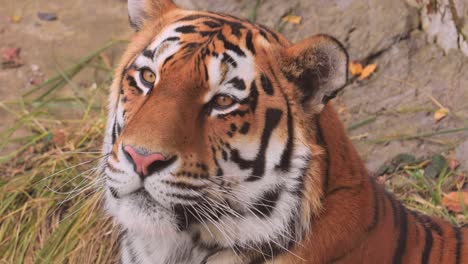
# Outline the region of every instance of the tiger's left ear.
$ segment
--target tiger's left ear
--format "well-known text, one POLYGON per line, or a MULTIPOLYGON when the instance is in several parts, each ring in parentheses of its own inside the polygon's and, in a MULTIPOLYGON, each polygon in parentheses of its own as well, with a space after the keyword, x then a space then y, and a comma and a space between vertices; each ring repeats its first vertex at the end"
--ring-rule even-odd
POLYGON ((308 108, 326 104, 331 99, 343 88, 347 81, 348 67, 348 56, 346 50, 338 41, 331 37, 324 35, 319 35, 306 39, 286 49, 282 55, 280 66, 283 73, 288 80, 294 83, 299 90, 302 96, 302 103, 303 107, 308 108))
POLYGON ((128 0, 128 14, 130 23, 133 28, 138 31, 142 28, 145 22, 152 21, 162 16, 166 13, 178 7, 170 0, 128 0))

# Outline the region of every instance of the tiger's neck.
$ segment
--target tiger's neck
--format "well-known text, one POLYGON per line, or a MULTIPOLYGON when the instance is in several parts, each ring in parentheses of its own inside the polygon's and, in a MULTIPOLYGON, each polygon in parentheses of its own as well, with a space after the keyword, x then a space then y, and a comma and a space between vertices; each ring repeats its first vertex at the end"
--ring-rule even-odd
POLYGON ((328 263, 332 262, 341 255, 360 245, 369 232, 376 226, 377 217, 374 213, 375 206, 374 197, 368 195, 380 189, 369 177, 364 164, 345 132, 343 125, 331 104, 327 104, 322 111, 317 120, 316 142, 324 149, 324 154, 311 161, 320 164, 320 172, 322 184, 322 194, 321 209, 313 213, 310 229, 300 244, 296 245, 293 251, 296 255, 288 254, 281 257, 274 263, 296 263, 298 256, 310 263, 328 263))

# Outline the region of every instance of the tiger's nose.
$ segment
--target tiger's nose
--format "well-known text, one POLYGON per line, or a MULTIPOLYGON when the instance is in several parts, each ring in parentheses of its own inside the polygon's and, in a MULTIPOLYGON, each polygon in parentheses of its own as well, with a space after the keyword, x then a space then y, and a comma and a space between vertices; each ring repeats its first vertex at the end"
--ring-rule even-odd
POLYGON ((139 174, 143 179, 148 176, 155 172, 159 171, 167 167, 175 160, 175 156, 169 159, 160 153, 148 153, 145 151, 138 148, 134 148, 131 144, 123 147, 124 153, 129 161, 133 164, 135 172, 139 174))

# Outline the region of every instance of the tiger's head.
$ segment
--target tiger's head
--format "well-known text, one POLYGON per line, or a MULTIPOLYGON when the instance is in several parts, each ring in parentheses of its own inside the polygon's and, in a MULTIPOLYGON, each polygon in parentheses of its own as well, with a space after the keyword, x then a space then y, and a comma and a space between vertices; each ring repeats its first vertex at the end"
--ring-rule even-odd
POLYGON ((129 19, 137 30, 116 72, 110 95, 109 117, 104 147, 104 152, 109 154, 104 161, 106 180, 106 203, 108 211, 128 232, 167 238, 187 234, 207 245, 240 249, 271 242, 285 247, 298 240, 308 227, 311 217, 320 207, 322 181, 316 160, 323 151, 318 147, 314 121, 324 105, 345 84, 347 76, 347 54, 338 41, 326 36, 317 36, 306 39, 297 44, 291 44, 281 35, 265 27, 224 14, 183 10, 168 0, 129 0, 129 19))

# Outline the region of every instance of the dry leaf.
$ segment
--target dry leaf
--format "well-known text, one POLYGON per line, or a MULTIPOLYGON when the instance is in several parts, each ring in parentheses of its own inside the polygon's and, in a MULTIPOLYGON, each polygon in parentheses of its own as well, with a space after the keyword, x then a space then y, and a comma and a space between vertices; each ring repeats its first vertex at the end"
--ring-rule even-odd
POLYGON ((63 147, 66 143, 68 140, 68 136, 66 132, 64 130, 60 129, 55 129, 53 132, 53 141, 57 147, 63 147))
POLYGON ((463 191, 459 192, 452 192, 444 196, 442 200, 443 205, 448 209, 453 212, 459 213, 463 211, 462 204, 466 207, 468 206, 468 192, 466 191, 463 191))
POLYGON ((302 19, 300 16, 290 15, 286 15, 288 16, 284 16, 282 19, 283 22, 294 24, 300 24, 302 19))
POLYGON ((448 167, 451 169, 449 170, 454 170, 460 166, 460 162, 457 159, 450 157, 448 159, 447 157, 448 167))
POLYGON ((436 122, 437 122, 445 118, 449 112, 450 112, 448 108, 443 107, 439 109, 434 113, 434 118, 436 122))
POLYGON ((22 16, 18 15, 14 15, 10 17, 10 21, 13 23, 18 23, 22 20, 22 16))
POLYGON ((363 69, 359 79, 362 80, 363 80, 367 79, 370 75, 374 73, 377 67, 377 65, 375 64, 369 64, 363 69))
POLYGON ((363 69, 363 67, 361 63, 357 62, 351 62, 349 65, 349 69, 351 74, 355 76, 360 75, 362 73, 363 69))
POLYGON ((8 48, 2 52, 2 64, 3 68, 14 68, 19 67, 23 65, 23 61, 20 57, 21 48, 8 48))
POLYGON ((107 53, 103 52, 99 54, 99 56, 102 61, 107 68, 112 69, 113 67, 111 61, 111 60, 108 55, 107 53))

